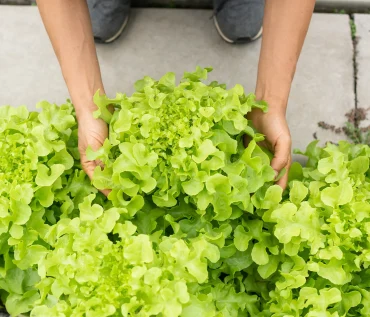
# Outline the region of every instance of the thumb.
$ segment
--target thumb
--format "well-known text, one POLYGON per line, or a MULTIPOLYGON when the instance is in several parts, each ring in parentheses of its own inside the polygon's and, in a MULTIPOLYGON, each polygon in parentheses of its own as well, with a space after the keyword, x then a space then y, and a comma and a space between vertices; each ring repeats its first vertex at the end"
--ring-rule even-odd
POLYGON ((277 176, 280 171, 284 168, 288 168, 290 163, 291 149, 291 142, 290 138, 279 138, 276 143, 274 149, 274 156, 271 162, 271 166, 274 170, 277 176))
MULTIPOLYGON (((94 172, 96 167, 98 166, 102 166, 96 161, 86 161, 82 163, 82 165, 83 169, 90 179, 92 182, 94 172)), ((108 196, 111 191, 112 190, 106 189, 100 189, 98 190, 106 196, 108 196)))
POLYGON ((85 160, 86 161, 81 161, 83 169, 90 179, 91 181, 93 178, 93 176, 96 165, 95 161, 91 161, 85 160))

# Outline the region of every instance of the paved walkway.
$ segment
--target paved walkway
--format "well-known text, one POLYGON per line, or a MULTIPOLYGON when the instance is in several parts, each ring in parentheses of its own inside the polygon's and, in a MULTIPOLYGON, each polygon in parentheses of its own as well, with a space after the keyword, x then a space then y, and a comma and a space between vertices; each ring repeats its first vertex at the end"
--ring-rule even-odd
MULTIPOLYGON (((237 83, 243 84, 248 92, 254 90, 260 45, 260 41, 246 45, 238 46, 226 44, 219 38, 210 19, 211 11, 203 10, 158 9, 135 9, 127 31, 119 40, 110 45, 98 45, 98 52, 107 93, 113 96, 117 91, 131 93, 133 82, 146 74, 157 78, 167 71, 175 71, 179 76, 185 71, 193 70, 196 65, 215 67, 212 78, 233 85, 237 83)), ((314 14, 307 39, 300 59, 289 102, 288 119, 295 148, 303 148, 313 139, 313 133, 322 141, 344 139, 343 135, 320 129, 317 124, 320 120, 338 126, 343 126, 346 121, 345 114, 356 108, 355 87, 357 87, 358 106, 370 107, 369 83, 370 79, 370 14, 355 15, 355 21, 358 25, 358 40, 356 56, 358 63, 358 79, 355 86, 353 58, 354 53, 348 14, 314 14)), ((0 104, 20 105, 25 104, 32 110, 37 101, 44 99, 61 104, 68 96, 60 71, 36 8, 28 7, 1 6, 0 15, 0 104)))
MULTIPOLYGON (((356 14, 355 17, 355 21, 357 32, 356 56, 357 70, 357 88, 356 86, 357 94, 357 104, 359 108, 370 109, 370 14, 356 14)), ((362 122, 361 125, 362 127, 366 127, 370 125, 370 111, 369 113, 369 119, 362 122)))

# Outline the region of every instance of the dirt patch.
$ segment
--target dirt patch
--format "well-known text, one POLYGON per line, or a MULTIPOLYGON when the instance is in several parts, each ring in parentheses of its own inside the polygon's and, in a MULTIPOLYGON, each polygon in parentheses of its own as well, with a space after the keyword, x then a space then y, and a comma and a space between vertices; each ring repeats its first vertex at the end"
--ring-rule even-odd
POLYGON ((358 125, 358 123, 367 119, 367 112, 369 111, 369 107, 368 109, 362 108, 358 108, 352 110, 345 115, 348 119, 348 122, 358 125))
POLYGON ((321 122, 318 122, 318 126, 321 128, 325 130, 329 130, 338 134, 342 132, 343 132, 343 128, 341 127, 336 127, 335 125, 331 125, 323 121, 319 121, 321 122))
MULTIPOLYGON (((337 134, 343 133, 353 142, 357 144, 360 143, 370 144, 370 125, 366 127, 359 127, 361 122, 367 119, 367 114, 370 108, 356 108, 345 114, 347 121, 345 125, 341 127, 336 126, 323 121, 318 122, 319 127, 325 130, 329 130, 337 134)), ((314 138, 316 139, 316 134, 314 134, 314 138)))

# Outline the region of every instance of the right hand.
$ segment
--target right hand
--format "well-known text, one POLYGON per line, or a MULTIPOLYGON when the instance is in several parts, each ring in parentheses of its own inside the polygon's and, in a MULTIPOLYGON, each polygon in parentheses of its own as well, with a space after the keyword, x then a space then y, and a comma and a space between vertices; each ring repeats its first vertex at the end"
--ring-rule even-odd
MULTIPOLYGON (((83 113, 78 115, 77 119, 79 128, 78 131, 78 149, 79 149, 82 167, 86 174, 92 179, 94 171, 97 166, 102 166, 102 163, 98 161, 92 161, 88 160, 86 155, 86 151, 89 145, 95 152, 103 145, 105 140, 108 136, 108 126, 106 122, 101 119, 95 119, 93 116, 93 112, 89 111, 83 113)), ((101 190, 102 193, 107 196, 110 192, 110 190, 101 190)))
POLYGON ((288 173, 291 163, 291 137, 285 114, 282 110, 278 109, 270 108, 266 114, 259 109, 254 109, 252 112, 248 114, 248 119, 252 120, 253 124, 257 131, 265 135, 265 140, 259 143, 260 145, 266 148, 274 154, 274 156, 271 162, 271 167, 274 169, 276 176, 285 168, 286 169, 285 173, 281 179, 277 181, 277 184, 281 186, 284 190, 286 188, 288 180, 288 173))

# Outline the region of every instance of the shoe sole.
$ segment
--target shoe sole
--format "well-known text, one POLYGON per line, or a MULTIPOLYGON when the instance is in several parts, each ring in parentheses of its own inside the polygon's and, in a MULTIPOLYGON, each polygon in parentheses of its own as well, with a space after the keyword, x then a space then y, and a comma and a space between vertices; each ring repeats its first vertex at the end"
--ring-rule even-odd
POLYGON ((119 37, 123 32, 128 23, 129 19, 129 14, 120 28, 117 32, 116 34, 115 34, 111 37, 105 40, 104 41, 98 38, 94 40, 97 42, 105 44, 108 44, 115 41, 115 40, 119 38, 119 37))
MULTIPOLYGON (((237 43, 239 41, 234 41, 228 38, 221 30, 217 21, 217 19, 215 15, 213 18, 216 29, 219 34, 222 38, 222 39, 228 43, 233 44, 237 43)), ((244 42, 249 42, 253 41, 257 39, 262 35, 263 31, 263 27, 262 26, 258 33, 254 37, 244 41, 242 42, 246 43, 244 42)))

